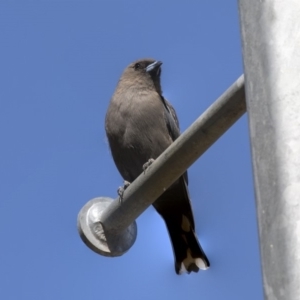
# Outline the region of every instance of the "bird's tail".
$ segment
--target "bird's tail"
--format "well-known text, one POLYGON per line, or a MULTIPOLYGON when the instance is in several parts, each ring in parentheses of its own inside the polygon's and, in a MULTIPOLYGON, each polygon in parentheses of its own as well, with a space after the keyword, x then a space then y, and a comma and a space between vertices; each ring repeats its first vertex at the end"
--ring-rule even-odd
POLYGON ((175 270, 177 274, 182 274, 186 272, 188 273, 193 272, 198 272, 199 269, 204 270, 208 269, 210 265, 209 261, 204 252, 196 236, 194 231, 191 226, 184 226, 184 224, 189 224, 187 217, 184 221, 185 215, 183 218, 181 226, 178 226, 178 221, 176 222, 170 218, 164 218, 166 223, 172 244, 174 254, 175 264, 175 270))

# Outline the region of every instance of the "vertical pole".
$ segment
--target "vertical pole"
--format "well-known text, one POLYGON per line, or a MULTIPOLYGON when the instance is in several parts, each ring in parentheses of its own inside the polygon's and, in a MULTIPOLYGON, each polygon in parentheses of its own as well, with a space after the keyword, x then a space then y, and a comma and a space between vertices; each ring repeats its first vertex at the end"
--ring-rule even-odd
POLYGON ((255 183, 260 243, 265 299, 270 300, 300 300, 300 294, 300 0, 239 0, 239 4, 245 73, 246 100, 249 119, 255 183))

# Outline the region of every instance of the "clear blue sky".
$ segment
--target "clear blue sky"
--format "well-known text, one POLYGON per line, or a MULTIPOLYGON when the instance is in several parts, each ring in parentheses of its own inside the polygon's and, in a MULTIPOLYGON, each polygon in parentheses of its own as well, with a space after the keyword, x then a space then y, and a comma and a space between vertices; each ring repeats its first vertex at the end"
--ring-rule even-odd
POLYGON ((174 273, 172 248, 164 224, 151 206, 138 220, 138 239, 128 253, 118 258, 108 258, 97 255, 84 245, 77 232, 76 223, 78 212, 87 201, 98 196, 116 197, 116 189, 122 182, 110 154, 104 131, 104 119, 109 100, 123 69, 134 59, 152 57, 163 61, 162 83, 165 97, 170 100, 178 112, 182 130, 186 129, 212 102, 243 73, 241 47, 236 0, 170 1, 15 1, 1 0, 0 5, 0 138, 0 212, 1 249, 0 264, 0 298, 8 300, 99 299, 152 299, 262 300, 262 290, 247 116, 242 118, 189 169, 190 189, 195 215, 197 233, 211 262, 211 269, 189 275, 179 276, 174 273))

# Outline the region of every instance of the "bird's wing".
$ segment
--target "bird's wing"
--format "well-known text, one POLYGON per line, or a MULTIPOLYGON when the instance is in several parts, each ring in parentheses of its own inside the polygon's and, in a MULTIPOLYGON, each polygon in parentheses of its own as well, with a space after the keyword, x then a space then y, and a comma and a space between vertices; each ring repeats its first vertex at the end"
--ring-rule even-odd
MULTIPOLYGON (((169 134, 173 141, 174 141, 178 138, 180 134, 179 121, 175 110, 169 101, 168 101, 162 96, 161 96, 165 109, 165 118, 166 124, 169 134)), ((184 181, 185 179, 186 184, 188 184, 188 175, 187 170, 183 175, 184 181)))
POLYGON ((176 114, 175 110, 171 104, 171 103, 166 100, 163 96, 161 96, 163 104, 164 104, 165 112, 165 117, 166 125, 168 129, 169 134, 171 137, 173 141, 177 139, 180 134, 179 123, 178 118, 176 114))

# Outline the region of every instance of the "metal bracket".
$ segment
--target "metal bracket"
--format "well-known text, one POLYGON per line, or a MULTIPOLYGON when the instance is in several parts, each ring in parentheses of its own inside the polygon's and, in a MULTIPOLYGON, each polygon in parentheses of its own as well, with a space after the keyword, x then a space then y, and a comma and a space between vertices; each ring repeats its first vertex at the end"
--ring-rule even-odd
POLYGON ((84 243, 95 252, 102 255, 111 257, 120 256, 129 250, 136 240, 137 234, 137 226, 135 221, 128 227, 120 233, 105 229, 101 221, 101 219, 103 212, 114 200, 107 197, 97 197, 86 203, 79 213, 77 225, 80 236, 84 243))

